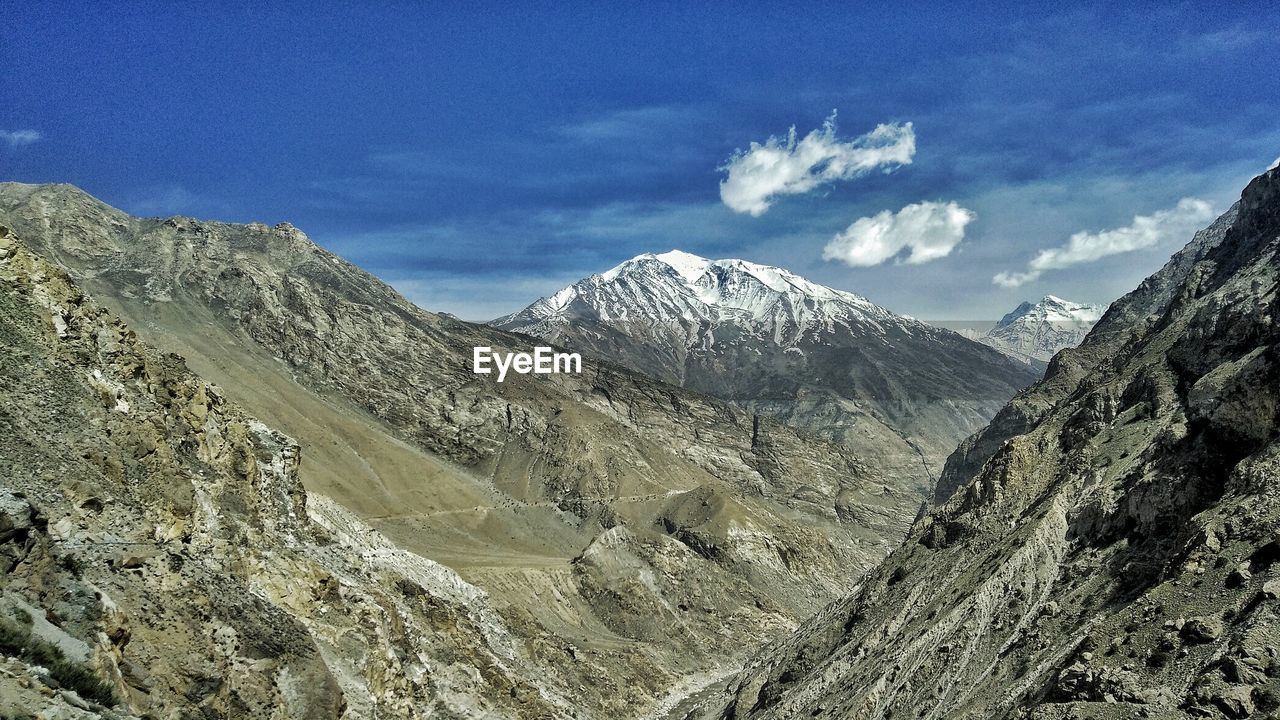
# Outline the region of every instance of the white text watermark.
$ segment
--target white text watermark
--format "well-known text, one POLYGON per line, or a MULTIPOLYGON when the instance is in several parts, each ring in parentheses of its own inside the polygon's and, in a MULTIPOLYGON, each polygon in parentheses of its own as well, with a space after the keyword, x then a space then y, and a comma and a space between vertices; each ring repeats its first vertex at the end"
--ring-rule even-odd
POLYGON ((503 382, 508 372, 513 371, 519 374, 557 374, 561 373, 580 374, 582 365, 581 356, 577 353, 556 352, 552 347, 536 346, 531 353, 512 353, 494 352, 492 348, 487 346, 478 346, 473 348, 473 372, 477 374, 490 374, 496 367, 498 383, 503 382))

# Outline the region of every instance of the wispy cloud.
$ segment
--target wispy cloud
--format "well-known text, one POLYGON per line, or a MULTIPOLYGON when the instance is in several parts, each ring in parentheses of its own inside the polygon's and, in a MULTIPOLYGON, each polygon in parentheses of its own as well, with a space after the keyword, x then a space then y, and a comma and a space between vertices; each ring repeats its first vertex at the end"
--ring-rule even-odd
POLYGON ((1106 257, 1152 247, 1168 240, 1187 238, 1204 224, 1213 218, 1214 213, 1208 202, 1194 198, 1184 198, 1174 207, 1143 216, 1135 216, 1132 223, 1128 226, 1091 233, 1083 231, 1073 234, 1065 245, 1040 251, 1029 263, 1025 272, 1000 272, 992 278, 993 283, 1002 287, 1013 288, 1038 279, 1044 271, 1069 268, 1080 264, 1094 262, 1106 257))
POLYGON ((701 112, 696 108, 688 106, 658 105, 618 109, 611 112, 561 126, 557 130, 561 136, 583 143, 608 143, 645 138, 658 134, 671 135, 673 131, 702 121, 701 112))
POLYGON ((692 227, 699 228, 698 238, 689 240, 691 248, 700 252, 721 242, 727 244, 741 240, 729 227, 734 218, 716 203, 612 203, 584 208, 550 208, 536 212, 522 209, 479 216, 458 217, 430 223, 413 223, 375 231, 334 234, 321 238, 333 251, 349 253, 354 261, 375 272, 461 272, 478 278, 524 272, 545 275, 571 273, 579 276, 605 269, 628 257, 664 247, 692 227), (717 217, 731 222, 717 223, 717 217))
POLYGON ((1029 271, 1023 272, 1003 271, 993 276, 992 282, 1000 287, 1009 288, 1015 288, 1037 279, 1041 276, 1041 271, 1029 271))
POLYGON ((975 214, 953 202, 922 202, 905 206, 897 214, 885 209, 873 216, 860 218, 832 239, 824 248, 823 259, 837 260, 855 268, 878 265, 908 250, 908 254, 903 261, 908 264, 919 264, 947 256, 964 238, 966 226, 976 218, 975 214))
POLYGON ((434 273, 427 272, 409 276, 383 276, 396 290, 420 307, 435 312, 445 312, 471 322, 485 322, 522 309, 532 302, 580 279, 581 274, 516 274, 475 278, 448 273, 434 273))
POLYGON ((711 200, 695 203, 612 203, 584 208, 550 208, 535 212, 522 209, 480 216, 460 217, 433 223, 417 223, 368 232, 316 234, 320 243, 383 278, 428 309, 449 311, 471 321, 489 319, 515 311, 591 273, 599 272, 641 252, 661 252, 677 245, 686 250, 719 257, 739 255, 742 239, 737 227, 742 221, 711 200), (697 228, 696 237, 689 237, 689 228, 697 228))
POLYGON ((1212 52, 1217 53, 1242 50, 1269 39, 1269 34, 1262 30, 1239 25, 1190 36, 1186 44, 1188 50, 1204 53, 1212 52))
POLYGON ((1268 167, 1268 171, 1276 168, 1280 166, 1280 157, 1277 157, 1275 161, 1268 167))
POLYGON ((2 140, 12 148, 17 148, 33 144, 43 139, 43 135, 39 131, 32 129, 24 129, 9 131, 0 129, 0 140, 2 140))
POLYGON ((785 137, 770 137, 764 144, 753 142, 748 150, 739 150, 719 169, 728 173, 720 185, 720 197, 724 204, 736 212, 759 216, 768 210, 775 196, 806 193, 820 186, 840 180, 851 180, 878 169, 889 171, 912 162, 916 148, 913 124, 881 124, 869 133, 847 141, 840 141, 836 135, 835 112, 819 127, 798 140, 794 125, 785 137))
POLYGON ((151 216, 190 215, 204 217, 214 217, 225 216, 233 209, 221 199, 191 191, 184 187, 176 184, 165 184, 142 188, 120 201, 122 208, 133 214, 141 216, 151 216))

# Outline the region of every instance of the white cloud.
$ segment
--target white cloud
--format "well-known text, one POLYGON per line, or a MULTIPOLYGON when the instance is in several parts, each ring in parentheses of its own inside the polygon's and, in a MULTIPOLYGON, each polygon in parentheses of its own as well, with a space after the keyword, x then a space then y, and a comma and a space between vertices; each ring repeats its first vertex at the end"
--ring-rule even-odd
POLYGON ((825 260, 838 260, 850 266, 874 266, 893 258, 905 249, 910 251, 904 261, 908 264, 919 264, 947 256, 964 238, 966 226, 976 218, 976 214, 954 203, 921 202, 904 207, 897 214, 885 209, 873 216, 860 218, 831 240, 824 249, 823 256, 825 260))
POLYGON ((15 148, 32 144, 42 139, 43 135, 38 131, 31 129, 23 129, 19 130, 11 131, 0 130, 0 138, 7 143, 10 147, 15 148))
POLYGON ((1041 271, 1011 272, 1003 271, 996 274, 992 279, 993 283, 1002 287, 1009 288, 1015 288, 1032 281, 1038 279, 1041 274, 1041 271))
POLYGON ((1005 287, 1016 287, 1036 279, 1045 271, 1068 268, 1077 265, 1096 261, 1109 256, 1152 247, 1168 240, 1188 238, 1215 216, 1212 208, 1207 202, 1194 198, 1184 198, 1173 208, 1158 211, 1146 216, 1135 216, 1132 223, 1125 227, 1106 230, 1097 233, 1077 232, 1064 245, 1040 251, 1030 262, 1026 272, 1002 272, 993 277, 993 283, 1005 287))
POLYGON ((873 131, 848 141, 841 141, 836 137, 835 112, 818 128, 798 141, 794 125, 785 138, 771 137, 763 144, 753 142, 747 151, 738 150, 720 169, 728 172, 727 178, 720 182, 720 195, 724 204, 736 212, 759 216, 766 212, 775 196, 805 193, 830 182, 854 179, 879 168, 888 171, 911 162, 915 152, 915 134, 911 123, 878 125, 873 131))
POLYGON ((135 215, 144 216, 166 216, 193 212, 193 208, 201 203, 203 199, 183 187, 175 185, 151 187, 129 203, 128 210, 135 215))
POLYGON ((1275 161, 1268 167, 1268 171, 1276 168, 1280 166, 1280 157, 1277 157, 1275 161))

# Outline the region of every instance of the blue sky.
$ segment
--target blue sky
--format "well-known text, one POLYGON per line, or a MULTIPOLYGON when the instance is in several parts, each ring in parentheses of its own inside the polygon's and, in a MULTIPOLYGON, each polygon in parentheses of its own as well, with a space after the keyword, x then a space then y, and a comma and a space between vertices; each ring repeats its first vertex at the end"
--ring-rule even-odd
POLYGON ((0 180, 73 183, 134 214, 295 223, 323 245, 384 278, 423 306, 477 320, 497 316, 639 253, 674 249, 785 266, 819 282, 861 293, 898 312, 936 319, 996 318, 1022 300, 1050 293, 1082 301, 1110 302, 1163 263, 1207 211, 1226 210, 1246 181, 1280 157, 1280 10, 1259 4, 1075 6, 1030 11, 1026 5, 692 4, 533 3, 516 10, 508 4, 384 3, 318 11, 301 4, 190 5, 5 3, 0 18, 0 180), (766 209, 756 215, 721 199, 733 160, 751 159, 752 143, 774 148, 808 183, 762 176, 766 209), (833 172, 832 164, 872 142, 862 137, 880 125, 907 127, 914 145, 909 162, 873 164, 864 171, 833 172), (814 140, 819 164, 809 165, 784 139, 794 125, 800 146, 835 110, 835 130, 814 140))

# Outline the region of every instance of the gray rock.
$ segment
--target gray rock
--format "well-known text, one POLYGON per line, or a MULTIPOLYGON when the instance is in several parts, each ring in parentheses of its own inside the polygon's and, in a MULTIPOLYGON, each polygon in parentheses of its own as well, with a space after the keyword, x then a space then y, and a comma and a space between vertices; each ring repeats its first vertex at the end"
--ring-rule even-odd
POLYGON ((1180 635, 1184 640, 1193 643, 1205 643, 1212 642, 1220 638, 1224 631, 1224 625, 1220 618, 1206 617, 1191 618, 1179 629, 1180 635))

